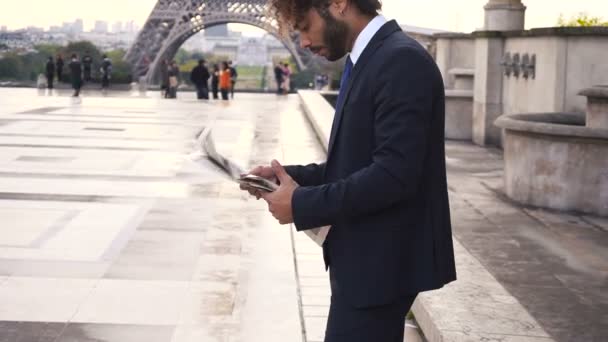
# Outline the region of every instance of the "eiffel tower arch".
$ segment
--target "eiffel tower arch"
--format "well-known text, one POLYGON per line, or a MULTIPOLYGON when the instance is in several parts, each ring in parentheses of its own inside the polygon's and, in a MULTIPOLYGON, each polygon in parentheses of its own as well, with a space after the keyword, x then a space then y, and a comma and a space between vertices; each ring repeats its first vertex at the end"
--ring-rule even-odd
POLYGON ((212 26, 229 23, 238 23, 247 24, 258 27, 268 32, 280 40, 293 56, 299 68, 304 70, 313 57, 311 53, 299 47, 299 41, 296 34, 291 34, 288 38, 280 36, 277 21, 267 15, 267 0, 158 0, 153 10, 135 42, 125 56, 126 61, 131 64, 133 73, 136 79, 144 76, 148 82, 154 80, 158 74, 161 63, 165 58, 170 59, 175 55, 182 44, 192 36, 204 29, 212 26))

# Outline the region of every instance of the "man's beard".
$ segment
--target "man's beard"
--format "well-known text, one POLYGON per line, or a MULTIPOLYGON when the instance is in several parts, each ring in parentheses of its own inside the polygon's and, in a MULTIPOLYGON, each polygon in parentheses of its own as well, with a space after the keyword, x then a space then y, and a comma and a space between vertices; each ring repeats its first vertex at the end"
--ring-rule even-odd
POLYGON ((326 58, 330 61, 337 61, 346 55, 346 41, 349 34, 349 27, 345 22, 335 19, 328 11, 324 13, 320 13, 325 22, 324 42, 328 50, 328 55, 326 58))

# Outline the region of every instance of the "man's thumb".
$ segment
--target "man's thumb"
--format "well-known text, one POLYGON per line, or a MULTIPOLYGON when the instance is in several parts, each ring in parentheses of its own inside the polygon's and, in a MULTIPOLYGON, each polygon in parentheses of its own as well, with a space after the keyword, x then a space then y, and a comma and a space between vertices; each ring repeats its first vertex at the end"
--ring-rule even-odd
POLYGON ((282 183, 287 180, 289 176, 282 165, 276 160, 273 160, 271 163, 272 168, 279 181, 282 183))

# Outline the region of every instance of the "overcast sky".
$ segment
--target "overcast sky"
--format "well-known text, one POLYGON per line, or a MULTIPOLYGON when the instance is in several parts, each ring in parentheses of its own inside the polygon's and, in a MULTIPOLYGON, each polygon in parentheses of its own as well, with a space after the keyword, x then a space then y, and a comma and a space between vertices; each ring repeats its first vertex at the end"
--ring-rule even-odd
MULTIPOLYGON (((90 29, 96 19, 112 22, 133 20, 141 26, 145 21, 157 0, 0 0, 0 26, 6 25, 10 29, 17 29, 31 25, 47 28, 51 25, 59 25, 64 21, 71 21, 81 17, 85 22, 85 30, 90 29)), ((483 7, 489 0, 384 0, 384 15, 392 19, 396 19, 402 24, 455 31, 470 32, 483 25, 483 7)), ((523 0, 527 7, 526 28, 554 26, 560 14, 569 17, 582 11, 608 20, 608 0, 523 0)))

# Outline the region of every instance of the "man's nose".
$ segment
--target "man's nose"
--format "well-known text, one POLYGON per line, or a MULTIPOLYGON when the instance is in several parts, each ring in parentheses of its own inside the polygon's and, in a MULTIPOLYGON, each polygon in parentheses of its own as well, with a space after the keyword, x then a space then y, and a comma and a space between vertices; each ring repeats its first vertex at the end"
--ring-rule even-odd
POLYGON ((307 48, 311 46, 311 41, 306 36, 302 35, 300 38, 300 44, 301 48, 307 48))

